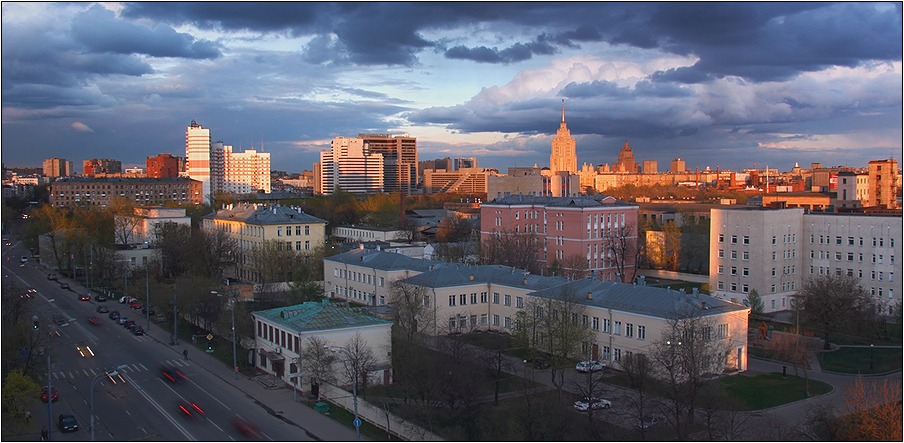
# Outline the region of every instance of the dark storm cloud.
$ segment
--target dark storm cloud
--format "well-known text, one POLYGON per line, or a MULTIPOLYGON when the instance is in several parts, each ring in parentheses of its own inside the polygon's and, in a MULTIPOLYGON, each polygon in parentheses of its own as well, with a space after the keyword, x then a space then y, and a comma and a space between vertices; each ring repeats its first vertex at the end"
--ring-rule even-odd
POLYGON ((220 52, 213 42, 196 40, 189 34, 179 33, 167 26, 157 26, 150 28, 115 18, 114 13, 98 5, 75 17, 72 26, 72 36, 75 41, 85 46, 88 51, 101 53, 140 54, 156 57, 174 57, 194 59, 212 59, 220 56, 220 52))
POLYGON ((547 43, 538 41, 526 44, 517 43, 507 48, 500 50, 496 48, 488 48, 484 46, 469 48, 459 45, 447 50, 444 54, 448 59, 456 59, 469 60, 481 63, 500 63, 507 64, 527 60, 531 58, 534 54, 546 55, 553 54, 557 52, 555 48, 547 43))

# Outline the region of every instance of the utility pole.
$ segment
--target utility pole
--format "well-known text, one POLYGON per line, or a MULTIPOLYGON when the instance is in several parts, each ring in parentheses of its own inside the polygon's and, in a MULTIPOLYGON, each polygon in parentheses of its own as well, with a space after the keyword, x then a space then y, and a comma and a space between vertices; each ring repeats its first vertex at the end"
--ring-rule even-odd
POLYGON ((146 279, 146 301, 145 305, 147 325, 146 329, 149 333, 150 329, 150 315, 151 309, 149 303, 149 273, 148 269, 150 264, 147 262, 145 263, 146 279))
POLYGON ((47 350, 47 373, 48 387, 47 385, 48 393, 48 418, 47 435, 48 441, 52 440, 51 436, 53 424, 52 423, 52 406, 53 400, 52 395, 53 391, 52 384, 51 363, 51 359, 49 350, 47 350))
POLYGON ((173 336, 171 344, 174 345, 179 345, 178 341, 177 316, 176 295, 174 285, 172 288, 172 294, 173 316, 173 336))

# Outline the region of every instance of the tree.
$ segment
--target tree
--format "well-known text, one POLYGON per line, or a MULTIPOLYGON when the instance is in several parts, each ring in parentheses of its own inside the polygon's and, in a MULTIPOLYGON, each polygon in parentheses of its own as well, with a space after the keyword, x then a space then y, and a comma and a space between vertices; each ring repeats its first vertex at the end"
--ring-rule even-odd
POLYGON ((4 378, 2 386, 2 407, 3 435, 15 435, 25 430, 29 421, 31 404, 40 393, 40 387, 36 382, 19 370, 10 371, 4 378))
POLYGON ((467 219, 454 215, 450 215, 441 220, 437 227, 436 237, 436 241, 440 243, 461 242, 467 241, 471 238, 472 225, 467 219))
MULTIPOLYGON (((636 390, 637 396, 631 398, 634 408, 635 418, 639 420, 647 414, 650 406, 647 404, 646 389, 650 380, 652 369, 652 363, 647 355, 635 352, 625 355, 620 362, 623 370, 627 376, 629 381, 630 387, 636 390)), ((640 429, 642 436, 645 434, 645 429, 640 429)))
POLYGON ((137 239, 135 238, 136 230, 142 222, 142 218, 135 213, 135 206, 132 200, 124 197, 115 197, 110 200, 110 207, 113 215, 115 243, 121 245, 127 245, 136 243, 137 239))
POLYGON ((486 264, 497 264, 525 270, 532 273, 539 273, 540 267, 540 252, 542 248, 542 241, 536 233, 518 233, 507 230, 495 231, 490 235, 482 238, 480 247, 481 263, 486 264))
POLYGON ((900 380, 893 380, 887 379, 866 381, 859 375, 854 383, 845 394, 845 404, 850 417, 843 433, 843 439, 849 441, 902 441, 902 424, 904 420, 902 416, 901 399, 901 387, 900 380))
POLYGON ((629 282, 634 276, 639 265, 641 253, 640 244, 638 240, 638 230, 636 225, 629 223, 624 225, 605 229, 604 234, 604 248, 609 261, 615 267, 621 282, 629 282))
POLYGON ((351 338, 344 345, 340 354, 340 363, 342 364, 343 374, 350 383, 355 383, 356 389, 363 384, 365 392, 368 380, 368 374, 377 361, 370 346, 359 332, 351 338))
POLYGON ((551 291, 549 296, 532 297, 526 301, 524 307, 516 313, 516 321, 514 335, 519 342, 530 349, 552 356, 553 360, 550 371, 552 383, 560 395, 564 384, 564 373, 570 369, 571 357, 581 355, 582 346, 589 346, 594 334, 589 325, 582 321, 586 307, 569 286, 563 286, 551 291), (568 367, 560 366, 568 361, 568 367))
POLYGON ((744 301, 744 305, 751 308, 751 316, 758 316, 763 314, 765 310, 765 305, 761 297, 758 293, 756 289, 751 289, 747 297, 744 301))
POLYGON ((792 333, 778 332, 773 333, 770 341, 767 342, 765 347, 776 359, 790 363, 795 371, 795 377, 800 369, 803 371, 805 382, 805 392, 808 397, 810 395, 809 386, 808 369, 810 369, 810 355, 812 351, 803 337, 796 330, 792 333))
POLYGON ((420 342, 423 336, 432 334, 435 330, 435 321, 433 308, 430 304, 426 288, 397 282, 391 282, 389 296, 395 319, 395 329, 400 333, 403 339, 409 342, 420 342))
POLYGON ((299 255, 291 249, 291 244, 276 240, 267 240, 261 243, 261 247, 248 252, 246 258, 258 284, 262 302, 270 302, 269 298, 282 283, 292 280, 293 272, 297 265, 299 255))
POLYGON ((805 280, 801 289, 795 297, 800 299, 802 319, 808 324, 822 333, 824 341, 824 349, 830 349, 829 340, 831 335, 841 330, 860 328, 865 322, 871 326, 875 324, 877 309, 875 302, 860 285, 860 280, 856 277, 844 275, 825 275, 814 278, 809 278, 805 280))
POLYGON ((331 382, 335 380, 335 375, 332 367, 337 358, 336 353, 329 349, 325 341, 320 336, 308 336, 305 340, 304 345, 301 351, 301 355, 303 372, 310 377, 313 384, 318 385, 324 382, 331 382))

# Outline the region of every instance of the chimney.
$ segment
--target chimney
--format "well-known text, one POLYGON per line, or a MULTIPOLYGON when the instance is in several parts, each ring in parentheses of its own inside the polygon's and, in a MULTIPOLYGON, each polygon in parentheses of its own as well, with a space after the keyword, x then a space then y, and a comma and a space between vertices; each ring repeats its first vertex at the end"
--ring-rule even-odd
POLYGON ((475 277, 474 274, 470 274, 469 276, 469 280, 472 281, 476 278, 475 277))
POLYGON ((699 289, 696 287, 695 286, 692 290, 692 294, 695 296, 699 295, 699 289))
POLYGON ((587 294, 587 300, 591 300, 593 299, 593 295, 592 291, 588 291, 587 294))
POLYGON ((525 277, 523 280, 523 285, 527 286, 528 284, 528 279, 525 277))
POLYGON ((705 301, 701 301, 701 309, 705 310, 709 309, 708 308, 705 301))

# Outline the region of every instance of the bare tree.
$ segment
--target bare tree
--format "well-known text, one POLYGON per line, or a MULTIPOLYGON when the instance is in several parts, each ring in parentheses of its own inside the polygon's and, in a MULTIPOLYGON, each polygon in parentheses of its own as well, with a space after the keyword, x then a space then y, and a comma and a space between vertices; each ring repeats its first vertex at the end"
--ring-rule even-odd
POLYGON ((423 335, 432 334, 435 330, 434 306, 432 306, 426 288, 397 282, 391 282, 389 294, 391 304, 395 317, 395 326, 406 340, 410 342, 419 342, 423 335))
POLYGON ((302 367, 304 372, 312 381, 315 385, 319 385, 324 382, 331 382, 335 380, 335 375, 332 367, 337 358, 336 353, 329 349, 325 341, 320 336, 308 336, 301 351, 302 367))
POLYGON ((810 355, 814 350, 810 349, 809 342, 796 332, 792 333, 776 332, 772 334, 771 340, 765 343, 765 348, 772 353, 772 356, 779 360, 790 363, 795 371, 795 377, 798 373, 798 369, 802 370, 805 381, 805 391, 807 396, 810 396, 808 370, 810 367, 810 355))
POLYGON ((593 332, 588 325, 581 321, 587 307, 579 301, 577 295, 566 285, 554 291, 552 296, 534 297, 525 302, 525 306, 516 314, 515 337, 518 341, 530 349, 543 352, 553 357, 554 361, 550 371, 552 383, 560 394, 564 384, 564 374, 567 368, 562 366, 569 358, 580 354, 582 344, 588 343, 592 340, 593 332))
POLYGON ((369 371, 376 364, 376 359, 370 346, 359 332, 351 338, 344 345, 340 354, 340 363, 342 364, 343 374, 348 381, 355 384, 355 388, 359 389, 362 384, 366 391, 369 371))
POLYGON ((492 375, 494 386, 494 404, 498 404, 501 384, 502 381, 513 368, 509 359, 503 352, 503 346, 498 344, 494 346, 483 350, 481 354, 480 359, 485 368, 487 368, 492 375))
POLYGON ((901 399, 901 381, 887 379, 866 381, 859 375, 855 382, 848 390, 845 395, 845 403, 847 411, 852 417, 843 436, 846 441, 902 441, 902 424, 904 420, 902 416, 901 399))
MULTIPOLYGON (((644 416, 648 414, 650 408, 646 394, 652 371, 652 363, 647 355, 642 353, 631 353, 625 355, 620 362, 623 370, 627 376, 629 381, 630 387, 636 390, 637 395, 630 398, 633 404, 632 415, 636 414, 634 418, 641 420, 644 416)), ((641 428, 640 431, 643 437, 646 429, 641 428)))
POLYGON ((110 200, 110 205, 113 215, 115 240, 116 244, 127 245, 137 243, 136 234, 137 227, 142 223, 142 218, 135 213, 135 206, 132 200, 121 197, 115 197, 110 200))
POLYGON ((641 252, 640 242, 638 240, 638 230, 635 224, 628 223, 622 226, 605 229, 604 234, 604 249, 611 263, 616 269, 620 277, 622 282, 631 281, 636 272, 640 262, 641 252))
POLYGON ((274 294, 281 283, 292 281, 292 274, 299 256, 291 248, 291 244, 276 240, 267 240, 262 243, 260 248, 250 251, 246 256, 259 288, 261 299, 266 302, 266 296, 274 294))
POLYGON ((874 301, 860 285, 860 279, 853 276, 827 275, 806 279, 801 289, 794 298, 800 299, 802 316, 805 322, 822 332, 824 340, 824 349, 828 350, 830 336, 834 333, 849 327, 858 327, 866 321, 875 324, 877 308, 874 301))
POLYGON ((483 264, 498 264, 526 270, 533 273, 539 273, 540 255, 542 248, 542 242, 539 236, 532 232, 520 233, 507 230, 494 231, 493 234, 482 239, 480 248, 481 252, 481 260, 483 264))
POLYGON ((571 254, 571 255, 564 257, 561 262, 562 275, 567 278, 574 280, 581 279, 587 277, 589 273, 588 264, 586 257, 580 254, 571 254))

